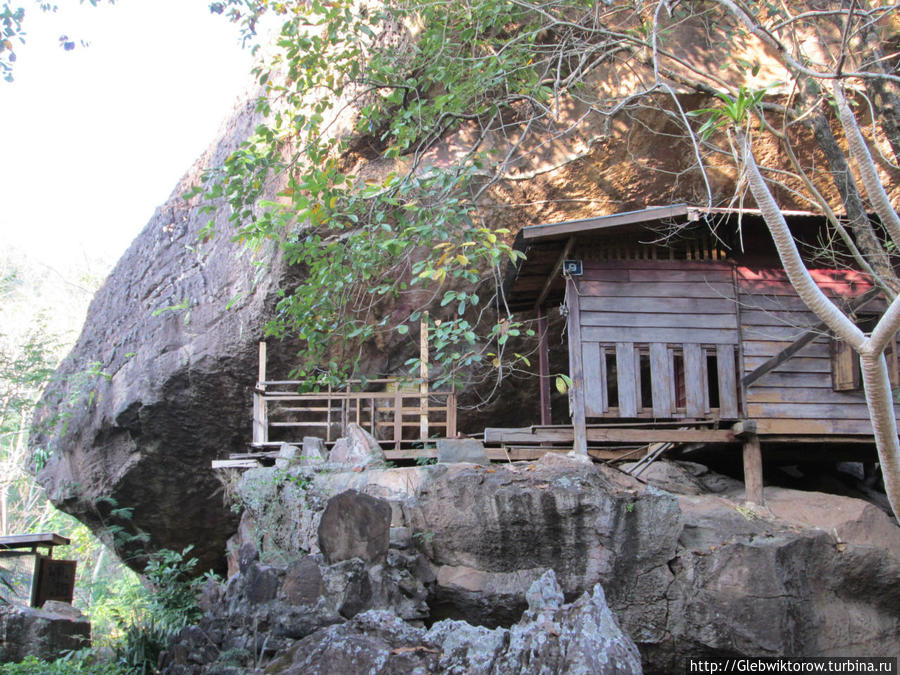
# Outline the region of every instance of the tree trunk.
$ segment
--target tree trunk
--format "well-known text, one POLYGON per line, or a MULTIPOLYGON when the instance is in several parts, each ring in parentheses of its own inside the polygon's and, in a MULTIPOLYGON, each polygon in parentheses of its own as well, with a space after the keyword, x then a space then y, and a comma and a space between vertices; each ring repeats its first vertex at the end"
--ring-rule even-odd
MULTIPOLYGON (((747 137, 742 132, 739 136, 739 145, 750 189, 771 234, 783 266, 791 284, 807 307, 835 333, 862 355, 861 361, 868 411, 872 424, 887 495, 896 519, 900 510, 900 445, 898 441, 892 394, 888 377, 887 366, 883 354, 885 341, 877 340, 878 352, 871 351, 873 344, 851 320, 839 310, 816 285, 804 264, 785 220, 757 166, 747 137)), ((897 323, 900 312, 895 311, 900 305, 895 300, 875 330, 883 333, 891 327, 883 324, 884 318, 890 323, 897 323)))

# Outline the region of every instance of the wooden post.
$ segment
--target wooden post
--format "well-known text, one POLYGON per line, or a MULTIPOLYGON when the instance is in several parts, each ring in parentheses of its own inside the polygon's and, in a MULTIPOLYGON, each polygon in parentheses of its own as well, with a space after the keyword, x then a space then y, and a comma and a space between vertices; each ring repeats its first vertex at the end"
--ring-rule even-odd
POLYGON ((263 444, 268 442, 268 426, 267 403, 265 396, 266 387, 265 383, 266 379, 266 363, 267 357, 266 346, 266 342, 260 341, 258 347, 258 380, 253 397, 254 416, 253 435, 253 440, 254 444, 263 444))
POLYGON ((761 506, 765 504, 764 495, 763 472, 761 449, 759 437, 754 434, 745 440, 743 448, 743 461, 746 499, 750 502, 761 506))
POLYGON ((394 396, 394 415, 393 424, 394 446, 396 450, 400 449, 402 437, 402 408, 403 404, 401 388, 398 383, 394 396))
POLYGON ((745 499, 749 502, 761 506, 765 504, 764 496, 763 467, 760 441, 756 431, 756 423, 752 420, 747 420, 734 424, 732 429, 736 437, 743 440, 743 465, 745 488, 745 499))
POLYGON ((448 438, 455 438, 457 435, 457 404, 455 388, 447 395, 446 404, 446 433, 448 438))
POLYGON ((259 341, 259 354, 258 377, 258 383, 264 388, 266 387, 262 384, 266 379, 267 342, 263 341, 259 341))
POLYGON ((547 320, 544 309, 541 305, 538 309, 539 362, 540 411, 541 425, 546 426, 552 424, 550 394, 549 353, 547 320))
POLYGON ((428 311, 424 312, 420 321, 420 398, 419 402, 420 412, 420 440, 427 441, 429 433, 428 395, 429 389, 428 379, 429 375, 428 363, 429 359, 428 336, 428 311))
POLYGON ((587 456, 586 421, 582 356, 580 314, 579 299, 575 281, 570 277, 566 277, 566 301, 568 309, 567 323, 570 372, 570 377, 572 381, 572 388, 570 393, 571 409, 574 437, 573 450, 577 453, 587 456))

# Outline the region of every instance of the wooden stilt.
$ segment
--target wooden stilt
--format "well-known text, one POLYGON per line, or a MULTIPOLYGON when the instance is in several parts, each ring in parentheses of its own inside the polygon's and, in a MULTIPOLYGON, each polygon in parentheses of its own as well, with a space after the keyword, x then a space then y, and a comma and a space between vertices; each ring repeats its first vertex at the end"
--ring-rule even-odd
POLYGON ((765 502, 764 496, 763 469, 761 449, 759 437, 754 433, 749 435, 744 439, 743 450, 743 465, 746 500, 756 505, 763 506, 765 502))

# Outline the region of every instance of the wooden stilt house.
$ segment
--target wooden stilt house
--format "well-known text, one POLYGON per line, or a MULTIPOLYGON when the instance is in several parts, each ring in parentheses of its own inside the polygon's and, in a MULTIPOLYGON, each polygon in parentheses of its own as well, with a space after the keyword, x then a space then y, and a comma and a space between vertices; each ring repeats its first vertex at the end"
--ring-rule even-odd
MULTIPOLYGON (((538 312, 541 340, 541 426, 515 430, 488 430, 485 439, 524 443, 528 434, 536 445, 569 433, 576 449, 597 452, 615 443, 669 443, 684 447, 743 444, 746 472, 759 473, 759 446, 824 455, 823 447, 851 453, 872 449, 873 442, 855 354, 831 336, 791 289, 759 214, 673 205, 614 215, 523 228, 514 245, 527 256, 508 276, 508 301, 513 310, 538 312), (551 423, 546 314, 558 308, 564 313, 570 375, 573 383, 569 393, 571 424, 564 429, 551 423)), ((813 277, 826 293, 839 301, 864 329, 886 305, 865 275, 840 267, 839 251, 827 263, 813 260, 825 233, 822 216, 805 213, 785 213, 798 241, 810 258, 813 277)), ((893 378, 897 369, 895 348, 888 355, 893 378)))

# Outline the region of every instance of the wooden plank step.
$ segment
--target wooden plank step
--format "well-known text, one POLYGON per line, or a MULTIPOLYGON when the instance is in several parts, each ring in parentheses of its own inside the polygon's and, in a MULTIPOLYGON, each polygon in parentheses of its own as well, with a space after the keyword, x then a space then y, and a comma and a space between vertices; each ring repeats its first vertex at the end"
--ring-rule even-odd
POLYGON ((223 469, 246 468, 257 468, 263 466, 257 459, 230 459, 226 460, 212 460, 212 469, 223 469))

